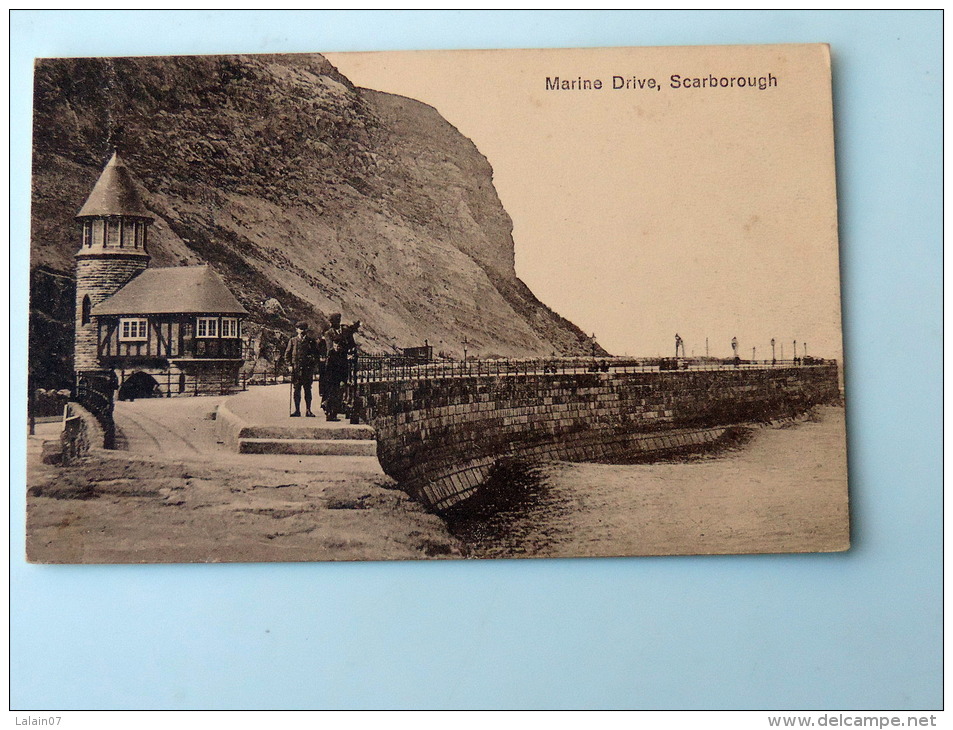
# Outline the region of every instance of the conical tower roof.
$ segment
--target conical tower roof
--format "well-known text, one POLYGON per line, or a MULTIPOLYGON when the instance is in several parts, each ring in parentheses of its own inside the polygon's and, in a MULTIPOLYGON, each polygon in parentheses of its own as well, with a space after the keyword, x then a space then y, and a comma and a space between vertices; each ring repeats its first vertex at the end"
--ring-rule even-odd
POLYGON ((145 206, 135 187, 131 174, 117 153, 114 153, 104 169, 87 200, 76 217, 78 218, 122 215, 154 219, 145 206))

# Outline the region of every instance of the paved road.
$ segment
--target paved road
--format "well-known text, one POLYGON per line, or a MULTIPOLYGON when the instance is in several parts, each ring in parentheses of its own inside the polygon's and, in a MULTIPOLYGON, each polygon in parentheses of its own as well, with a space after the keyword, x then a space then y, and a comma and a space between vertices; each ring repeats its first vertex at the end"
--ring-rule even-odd
MULTIPOLYGON (((317 426, 338 430, 346 430, 353 428, 346 417, 341 416, 339 421, 329 423, 319 405, 318 388, 315 382, 313 409, 316 415, 314 418, 300 417, 290 418, 291 399, 290 384, 258 386, 250 386, 247 391, 228 397, 228 409, 243 421, 249 424, 264 426, 303 427, 313 427, 317 426)), ((301 402, 301 412, 304 413, 304 403, 301 402)))
POLYGON ((125 450, 140 453, 159 453, 185 456, 202 454, 222 450, 217 438, 213 416, 219 404, 225 399, 221 396, 205 397, 193 397, 140 399, 135 401, 120 401, 115 404, 114 416, 120 435, 118 446, 125 450))
POLYGON ((188 461, 300 471, 379 476, 384 475, 376 458, 367 456, 254 455, 238 453, 226 447, 220 440, 213 415, 220 404, 230 398, 239 401, 243 413, 258 413, 261 417, 250 422, 286 422, 293 424, 315 425, 324 423, 323 418, 287 418, 287 386, 260 386, 235 396, 208 396, 142 399, 116 402, 113 416, 121 435, 116 446, 131 454, 140 454, 164 460, 188 461))

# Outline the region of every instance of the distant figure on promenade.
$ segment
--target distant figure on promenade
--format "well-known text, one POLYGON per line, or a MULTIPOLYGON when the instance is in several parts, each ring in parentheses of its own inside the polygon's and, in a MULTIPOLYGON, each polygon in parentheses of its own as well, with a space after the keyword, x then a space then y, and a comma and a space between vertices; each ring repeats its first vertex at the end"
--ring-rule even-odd
POLYGON ((303 389, 306 409, 305 417, 314 417, 312 410, 312 385, 315 369, 318 364, 319 356, 318 344, 308 332, 308 323, 299 321, 296 325, 296 335, 290 339, 285 349, 284 357, 292 378, 293 397, 294 407, 291 417, 300 417, 300 408, 301 394, 303 389))
POLYGON ((341 313, 334 313, 329 318, 330 324, 323 334, 321 348, 324 358, 320 384, 323 408, 329 421, 339 421, 338 415, 344 412, 344 389, 350 373, 350 357, 356 350, 354 335, 361 325, 359 321, 347 326, 341 326, 341 313))
POLYGON ((681 356, 685 358, 685 348, 683 340, 677 332, 675 335, 675 358, 678 359, 679 355, 679 351, 681 351, 681 356))

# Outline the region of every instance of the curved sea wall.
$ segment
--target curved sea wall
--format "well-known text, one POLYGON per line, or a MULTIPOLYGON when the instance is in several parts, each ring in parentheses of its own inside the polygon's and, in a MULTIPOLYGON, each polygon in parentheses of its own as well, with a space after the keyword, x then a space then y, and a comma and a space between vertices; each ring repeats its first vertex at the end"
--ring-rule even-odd
POLYGON ((706 370, 551 374, 547 373, 458 376, 365 383, 367 421, 376 429, 381 467, 414 497, 434 510, 445 510, 474 495, 500 459, 624 462, 654 453, 715 441, 731 427, 795 417, 818 404, 839 400, 838 367, 835 363, 802 366, 706 370))

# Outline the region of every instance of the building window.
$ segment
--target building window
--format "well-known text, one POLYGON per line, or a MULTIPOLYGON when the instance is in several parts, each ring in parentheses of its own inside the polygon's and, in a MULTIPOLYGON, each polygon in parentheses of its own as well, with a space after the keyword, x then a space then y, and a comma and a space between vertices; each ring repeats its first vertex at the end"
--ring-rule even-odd
POLYGON ((139 222, 134 220, 123 220, 122 239, 121 245, 125 247, 139 248, 138 232, 139 222))
POLYGON ((90 323, 91 319, 91 301, 89 295, 85 295, 82 301, 81 310, 81 324, 86 325, 90 323))
POLYGON ((107 246, 121 246, 122 244, 120 237, 120 225, 119 221, 115 219, 107 220, 107 236, 104 245, 107 246))
POLYGON ((147 338, 147 328, 148 320, 141 318, 122 318, 120 322, 119 337, 120 341, 145 341, 147 338))
POLYGON ((83 247, 91 247, 92 243, 92 221, 84 221, 83 226, 83 247))
POLYGON ((200 338, 214 338, 218 337, 218 318, 208 317, 199 317, 197 320, 197 329, 196 336, 200 338))
POLYGON ((92 245, 104 245, 104 239, 105 221, 101 219, 97 219, 92 222, 92 245))
POLYGON ((221 338, 235 338, 239 337, 239 323, 237 318, 222 318, 221 323, 221 338))

